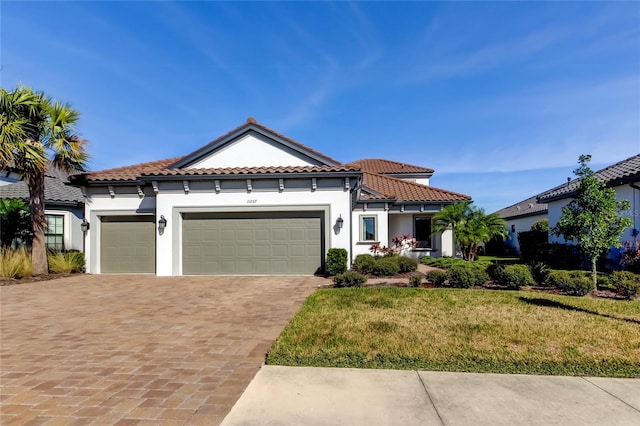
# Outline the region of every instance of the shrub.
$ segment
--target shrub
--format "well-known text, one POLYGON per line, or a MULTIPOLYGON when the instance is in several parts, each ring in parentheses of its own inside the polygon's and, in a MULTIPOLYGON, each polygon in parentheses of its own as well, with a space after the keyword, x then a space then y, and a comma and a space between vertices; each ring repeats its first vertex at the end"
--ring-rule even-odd
POLYGON ((355 271, 347 271, 337 275, 333 278, 335 287, 361 287, 367 280, 367 278, 361 274, 355 271))
POLYGON ((626 298, 630 300, 634 298, 640 291, 640 275, 635 274, 631 272, 625 271, 614 271, 612 275, 611 281, 617 292, 626 298))
POLYGON ((31 276, 33 274, 31 258, 31 254, 23 247, 16 250, 12 250, 8 248, 3 248, 0 252, 0 277, 5 278, 22 278, 31 276))
POLYGON ((616 289, 612 283, 612 280, 610 276, 599 273, 597 277, 597 288, 600 290, 607 290, 616 291, 616 289))
POLYGON ((447 272, 447 277, 449 281, 449 286, 457 288, 469 288, 475 286, 483 285, 486 281, 488 277, 485 271, 469 263, 465 264, 457 264, 452 266, 447 272))
POLYGON ((411 275, 409 278, 409 282, 412 288, 413 287, 418 287, 422 284, 423 278, 423 276, 422 275, 414 274, 416 275, 411 275))
POLYGON ((551 286, 560 289, 566 288, 569 284, 572 279, 571 275, 568 271, 558 270, 554 270, 550 272, 547 282, 551 286))
POLYGON ((517 236, 520 248, 521 258, 526 262, 531 262, 544 261, 546 258, 548 243, 548 235, 547 231, 534 230, 519 232, 517 236))
POLYGON ((395 275, 399 273, 400 269, 397 262, 394 258, 386 257, 379 257, 373 262, 371 274, 382 277, 391 276, 395 275))
POLYGON ((514 289, 518 289, 523 286, 527 286, 534 285, 535 282, 530 271, 528 267, 524 265, 509 265, 504 268, 502 275, 502 280, 500 281, 509 288, 514 289))
POLYGON ((487 267, 486 271, 490 278, 491 279, 497 282, 501 282, 503 281, 503 277, 505 266, 503 263, 492 263, 487 267))
POLYGON ((52 273, 79 273, 84 271, 85 264, 84 253, 75 251, 71 251, 64 253, 60 251, 48 254, 49 271, 52 273))
POLYGON ((427 280, 428 280, 435 285, 435 286, 440 287, 444 285, 447 279, 447 273, 443 271, 437 270, 433 270, 428 272, 427 272, 426 276, 427 280))
POLYGON ((534 281, 540 285, 545 285, 549 277, 551 270, 548 265, 543 262, 534 262, 528 266, 534 281))
POLYGON ((340 273, 344 273, 347 269, 348 253, 346 249, 340 248, 330 248, 328 251, 326 260, 327 268, 327 272, 330 276, 334 276, 340 273))
POLYGON ((572 295, 579 296, 583 296, 591 292, 595 289, 594 284, 591 277, 586 276, 583 274, 575 274, 571 275, 571 279, 572 278, 568 286, 562 289, 572 295))
POLYGON ((373 270, 373 266, 375 262, 375 258, 369 254, 361 254, 355 257, 355 265, 359 272, 366 274, 371 274, 373 270))
POLYGON ((418 264, 418 260, 414 259, 403 256, 399 256, 393 258, 398 265, 400 273, 413 272, 417 270, 418 264))
POLYGON ((626 241, 623 245, 623 251, 621 255, 621 263, 625 271, 628 271, 636 273, 640 273, 640 241, 626 241))

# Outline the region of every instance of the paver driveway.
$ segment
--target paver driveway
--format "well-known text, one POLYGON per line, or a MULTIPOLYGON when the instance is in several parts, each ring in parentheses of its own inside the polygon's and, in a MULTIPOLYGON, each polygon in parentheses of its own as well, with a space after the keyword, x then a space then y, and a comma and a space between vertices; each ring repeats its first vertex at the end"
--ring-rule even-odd
POLYGON ((325 280, 313 277, 189 277, 115 276, 85 275, 37 283, 1 287, 0 373, 2 401, 0 423, 4 426, 14 424, 116 424, 121 425, 144 424, 219 424, 259 369, 271 344, 307 296, 325 280))

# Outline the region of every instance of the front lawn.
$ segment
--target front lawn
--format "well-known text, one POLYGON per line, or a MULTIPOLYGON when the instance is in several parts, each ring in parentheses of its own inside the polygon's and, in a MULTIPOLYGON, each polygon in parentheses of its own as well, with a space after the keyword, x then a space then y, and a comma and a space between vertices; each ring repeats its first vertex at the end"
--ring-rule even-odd
POLYGON ((578 298, 537 293, 510 291, 482 291, 447 289, 385 288, 350 288, 342 289, 320 290, 311 295, 272 347, 266 363, 280 365, 407 369, 569 375, 640 377, 640 302, 578 298))

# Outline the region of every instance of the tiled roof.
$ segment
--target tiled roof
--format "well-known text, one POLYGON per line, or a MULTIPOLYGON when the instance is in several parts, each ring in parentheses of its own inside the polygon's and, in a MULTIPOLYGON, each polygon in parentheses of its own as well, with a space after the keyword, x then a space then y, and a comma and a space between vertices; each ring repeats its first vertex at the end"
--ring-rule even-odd
MULTIPOLYGON (((264 131, 272 134, 292 145, 296 146, 303 151, 306 151, 322 159, 326 162, 332 164, 340 164, 342 163, 315 150, 269 128, 257 122, 253 117, 249 117, 246 122, 234 129, 219 137, 202 147, 183 157, 184 159, 195 156, 199 153, 206 152, 212 147, 236 133, 240 132, 244 129, 254 126, 264 131)), ((176 163, 181 159, 175 161, 176 163)))
MULTIPOLYGON (((640 154, 638 154, 595 172, 595 176, 600 180, 605 182, 610 187, 626 183, 640 178, 640 154)), ((551 189, 538 195, 538 200, 544 202, 571 197, 575 194, 580 184, 580 179, 576 179, 551 189)))
POLYGON ((93 172, 89 172, 77 175, 71 177, 71 181, 75 183, 84 181, 95 182, 114 181, 112 182, 125 181, 135 181, 143 174, 149 175, 160 172, 183 157, 172 158, 143 163, 93 172))
POLYGON ((497 211, 496 213, 500 218, 507 219, 525 216, 530 216, 544 214, 548 212, 548 208, 547 204, 537 202, 536 196, 534 196, 497 211))
POLYGON ((435 173, 433 169, 383 159, 360 159, 347 164, 351 166, 355 165, 359 166, 364 171, 372 173, 387 174, 422 174, 420 173, 430 174, 435 173))
POLYGON ((198 168, 176 169, 163 169, 156 172, 148 173, 142 173, 141 177, 164 176, 191 176, 214 175, 238 175, 261 174, 278 174, 301 173, 332 172, 358 172, 359 168, 340 165, 334 166, 273 166, 251 167, 217 168, 198 168))
POLYGON ((381 194, 381 196, 373 195, 364 195, 368 199, 372 200, 395 199, 400 201, 417 202, 452 202, 470 200, 470 196, 430 186, 423 185, 395 178, 367 172, 363 172, 363 185, 377 193, 381 194))
MULTIPOLYGON (((45 203, 52 204, 80 204, 84 203, 84 198, 79 188, 67 185, 66 184, 68 176, 65 172, 50 166, 47 170, 45 176, 45 203)), ((0 186, 0 198, 17 198, 29 200, 29 191, 26 181, 20 181, 12 184, 0 186)))

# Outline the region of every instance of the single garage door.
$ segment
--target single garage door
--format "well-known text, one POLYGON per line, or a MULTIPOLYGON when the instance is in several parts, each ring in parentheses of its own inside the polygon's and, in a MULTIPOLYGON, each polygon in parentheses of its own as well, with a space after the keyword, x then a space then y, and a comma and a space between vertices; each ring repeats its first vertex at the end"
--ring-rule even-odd
POLYGON ((183 275, 249 275, 253 274, 276 275, 310 275, 315 273, 322 267, 323 247, 321 235, 322 212, 303 212, 298 214, 289 212, 278 213, 248 214, 183 214, 183 275))
POLYGON ((155 273, 155 221, 153 216, 124 216, 112 217, 101 217, 100 250, 100 267, 101 273, 155 273))

